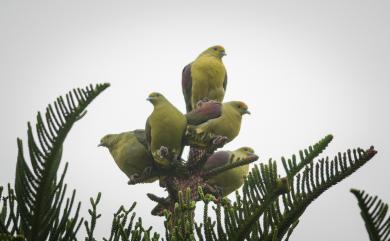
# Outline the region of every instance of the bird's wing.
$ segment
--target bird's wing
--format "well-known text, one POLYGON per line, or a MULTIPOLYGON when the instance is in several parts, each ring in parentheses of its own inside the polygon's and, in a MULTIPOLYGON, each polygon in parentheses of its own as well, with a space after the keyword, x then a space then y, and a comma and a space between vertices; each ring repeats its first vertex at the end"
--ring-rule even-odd
POLYGON ((191 67, 191 63, 190 63, 183 68, 182 75, 182 89, 186 105, 187 112, 190 112, 192 109, 191 102, 192 84, 191 67))
POLYGON ((145 129, 145 136, 148 149, 149 150, 151 150, 151 125, 150 127, 149 117, 146 122, 145 129))
POLYGON ((228 151, 220 151, 213 154, 213 155, 208 158, 203 168, 206 170, 211 170, 218 167, 222 166, 228 163, 231 153, 228 151))
POLYGON ((148 147, 148 143, 146 138, 146 134, 145 130, 141 129, 137 129, 133 131, 134 134, 138 141, 139 142, 146 148, 148 147))
POLYGON ((222 105, 221 103, 213 101, 209 101, 204 103, 198 108, 186 114, 186 116, 188 124, 193 125, 198 125, 207 121, 211 119, 217 118, 221 115, 222 105))
POLYGON ((225 69, 225 76, 223 84, 223 87, 226 94, 227 82, 227 74, 225 69))

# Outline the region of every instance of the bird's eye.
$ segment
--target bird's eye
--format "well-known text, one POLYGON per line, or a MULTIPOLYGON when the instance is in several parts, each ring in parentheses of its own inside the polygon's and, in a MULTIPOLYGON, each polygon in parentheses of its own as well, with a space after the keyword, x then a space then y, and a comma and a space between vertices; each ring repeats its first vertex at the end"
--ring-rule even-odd
POLYGON ((215 47, 214 50, 215 51, 217 51, 219 49, 215 47))

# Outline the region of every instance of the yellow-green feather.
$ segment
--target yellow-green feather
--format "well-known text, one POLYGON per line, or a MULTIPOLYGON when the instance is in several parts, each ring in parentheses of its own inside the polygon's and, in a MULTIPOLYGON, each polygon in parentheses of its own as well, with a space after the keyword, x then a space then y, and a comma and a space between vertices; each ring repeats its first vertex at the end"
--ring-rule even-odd
POLYGON ((191 65, 192 89, 191 101, 193 109, 195 108, 197 102, 205 97, 209 99, 218 101, 222 103, 224 96, 225 92, 224 87, 224 83, 226 74, 226 70, 221 58, 211 55, 206 52, 200 55, 191 65))
MULTIPOLYGON (((144 145, 142 145, 134 134, 134 132, 125 132, 118 134, 110 134, 103 138, 101 143, 106 146, 109 150, 114 160, 123 173, 124 173, 129 177, 136 173, 141 174, 145 168, 153 165, 153 160, 151 156, 144 145)), ((152 182, 156 180, 156 178, 145 181, 146 182, 152 182)))
POLYGON ((163 146, 167 147, 170 153, 171 158, 175 155, 181 155, 183 141, 182 141, 187 122, 185 116, 175 107, 170 103, 165 100, 163 102, 155 106, 153 111, 148 120, 151 130, 151 139, 150 148, 154 159, 159 165, 166 166, 169 164, 169 160, 162 158, 157 155, 157 151, 163 146))
POLYGON ((223 104, 222 110, 222 114, 219 118, 212 119, 196 127, 196 134, 205 133, 210 133, 227 137, 229 141, 233 140, 239 133, 241 124, 242 116, 240 112, 232 106, 232 102, 227 102, 223 104))

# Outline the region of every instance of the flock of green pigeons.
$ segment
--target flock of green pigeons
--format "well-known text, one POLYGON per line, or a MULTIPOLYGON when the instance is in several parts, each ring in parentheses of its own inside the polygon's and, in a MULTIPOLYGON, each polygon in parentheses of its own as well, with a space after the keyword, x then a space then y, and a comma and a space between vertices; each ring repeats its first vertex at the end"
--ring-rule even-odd
MULTIPOLYGON (((147 98, 154 107, 153 111, 147 119, 145 128, 118 134, 109 134, 103 137, 99 145, 108 148, 114 160, 121 170, 132 180, 143 178, 144 182, 150 183, 164 177, 151 177, 151 173, 153 169, 168 170, 173 163, 180 162, 183 149, 185 145, 207 148, 210 143, 203 142, 202 136, 212 136, 214 141, 223 139, 225 143, 230 142, 239 134, 242 116, 250 113, 246 104, 240 101, 233 101, 222 103, 227 88, 227 74, 222 59, 226 54, 222 46, 217 45, 209 48, 204 51, 192 62, 184 67, 182 74, 182 87, 187 112, 185 115, 173 105, 160 93, 155 92, 150 94, 147 98), (188 133, 192 133, 193 138, 188 138, 188 133)), ((211 178, 207 182, 220 188, 223 196, 227 195, 241 187, 249 170, 249 165, 243 165, 226 171, 211 178)), ((205 171, 226 165, 232 161, 234 156, 234 161, 239 161, 255 154, 253 148, 243 147, 233 151, 217 151, 209 157, 203 167, 205 171)))

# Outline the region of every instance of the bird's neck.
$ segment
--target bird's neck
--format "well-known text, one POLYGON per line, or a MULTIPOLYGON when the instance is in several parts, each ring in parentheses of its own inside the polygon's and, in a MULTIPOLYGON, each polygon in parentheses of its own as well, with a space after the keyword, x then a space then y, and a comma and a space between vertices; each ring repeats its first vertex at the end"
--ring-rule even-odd
POLYGON ((197 57, 197 59, 204 58, 212 58, 221 62, 222 62, 222 58, 218 56, 216 56, 212 54, 205 52, 201 54, 197 57))
POLYGON ((162 108, 160 107, 165 106, 163 102, 157 102, 155 104, 154 102, 154 107, 155 109, 158 108, 162 108))
POLYGON ((226 111, 225 114, 226 115, 231 119, 234 118, 236 120, 241 121, 242 117, 241 113, 240 113, 232 107, 230 106, 225 106, 223 107, 224 109, 229 108, 230 110, 231 111, 226 111))
POLYGON ((176 109, 175 107, 168 102, 158 102, 160 103, 156 103, 154 106, 154 110, 161 109, 159 110, 164 109, 176 109))
POLYGON ((107 147, 110 148, 112 148, 116 143, 117 145, 117 143, 119 140, 119 138, 115 138, 111 140, 107 143, 107 147))

